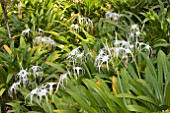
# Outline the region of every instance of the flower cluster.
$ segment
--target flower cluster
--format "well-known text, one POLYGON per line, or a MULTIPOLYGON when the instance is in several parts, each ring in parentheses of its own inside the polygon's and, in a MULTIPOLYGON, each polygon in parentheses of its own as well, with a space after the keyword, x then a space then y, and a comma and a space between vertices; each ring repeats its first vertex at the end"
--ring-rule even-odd
POLYGON ((93 24, 92 20, 86 17, 78 17, 78 20, 79 24, 83 26, 84 25, 86 25, 86 27, 92 27, 93 25, 93 24))
POLYGON ((105 45, 104 48, 100 49, 99 53, 96 58, 95 61, 95 65, 99 70, 100 73, 100 68, 104 66, 102 65, 106 65, 107 70, 109 71, 109 63, 111 63, 114 68, 115 63, 114 65, 115 59, 116 61, 119 57, 119 61, 126 59, 127 62, 129 58, 129 57, 133 57, 133 55, 130 49, 129 48, 125 48, 124 46, 117 47, 119 46, 115 47, 117 46, 113 47, 108 47, 108 45, 105 45))
POLYGON ((77 24, 73 24, 70 26, 70 30, 73 32, 75 32, 79 33, 81 29, 79 25, 77 24))
POLYGON ((48 95, 52 95, 55 91, 54 90, 55 88, 58 83, 54 82, 50 82, 46 83, 34 89, 27 95, 26 95, 25 99, 26 101, 28 97, 30 97, 30 101, 31 105, 32 103, 34 96, 36 100, 34 101, 38 102, 36 103, 40 105, 40 104, 42 101, 43 96, 44 97, 46 101, 47 104, 48 102, 48 95))
POLYGON ((93 24, 92 20, 86 17, 80 17, 79 15, 78 19, 78 23, 77 24, 73 24, 70 26, 70 30, 73 32, 77 32, 78 33, 83 29, 85 28, 88 32, 89 29, 92 29, 93 25, 93 24))
POLYGON ((138 53, 144 50, 148 52, 149 53, 150 53, 152 49, 151 48, 149 45, 142 42, 131 43, 127 41, 121 40, 116 40, 113 42, 113 46, 110 47, 106 44, 105 43, 103 48, 99 50, 99 54, 97 56, 95 60, 95 64, 94 64, 99 70, 100 73, 101 67, 104 67, 106 65, 107 70, 109 71, 109 63, 112 64, 113 68, 115 66, 115 62, 118 62, 118 64, 122 62, 122 61, 129 62, 127 61, 132 62, 134 61, 134 57, 135 49, 138 53))
POLYGON ((132 41, 138 41, 138 38, 141 33, 139 28, 137 24, 135 24, 131 26, 129 34, 129 40, 132 41))
POLYGON ((105 15, 106 20, 107 19, 110 19, 114 21, 118 21, 122 15, 114 12, 113 14, 111 11, 107 11, 105 15))
POLYGON ((67 70, 69 75, 70 75, 72 71, 74 75, 75 74, 79 76, 81 74, 85 75, 83 74, 85 74, 85 70, 81 67, 82 63, 86 61, 86 57, 88 54, 86 56, 84 52, 80 52, 79 49, 80 48, 76 48, 74 49, 68 54, 66 58, 68 61, 67 66, 67 70))
POLYGON ((20 70, 20 71, 17 75, 18 81, 14 83, 13 83, 8 92, 9 92, 10 96, 13 97, 13 94, 16 94, 18 89, 23 86, 24 87, 25 87, 29 84, 28 75, 28 71, 26 70, 20 70))
MULTIPOLYGON (((45 48, 50 48, 55 49, 56 45, 56 42, 52 39, 49 37, 43 36, 44 34, 44 30, 40 28, 38 28, 37 31, 38 36, 37 37, 33 39, 33 44, 36 45, 41 45, 39 44, 43 45, 43 48, 47 49, 45 48)), ((24 38, 25 37, 26 41, 28 39, 26 37, 29 37, 30 33, 30 29, 29 28, 24 30, 23 30, 21 34, 24 38)))
POLYGON ((37 36, 33 41, 34 45, 37 45, 42 44, 44 48, 52 47, 54 49, 56 45, 55 41, 49 37, 43 36, 37 36))
POLYGON ((84 1, 82 0, 73 0, 73 3, 82 3, 84 1))
POLYGON ((12 85, 9 89, 9 93, 12 98, 14 93, 15 94, 16 94, 18 89, 20 89, 22 87, 26 88, 26 87, 30 85, 31 82, 28 78, 32 76, 32 74, 34 78, 39 77, 40 81, 42 80, 41 74, 42 76, 43 71, 42 67, 38 66, 33 66, 31 67, 29 68, 31 69, 27 69, 23 70, 24 69, 20 70, 20 71, 17 75, 16 77, 18 81, 12 84, 12 85))
MULTIPOLYGON (((22 87, 26 88, 31 87, 35 87, 36 84, 36 87, 39 83, 35 80, 41 81, 40 82, 42 81, 43 71, 42 67, 38 66, 34 66, 30 67, 31 68, 25 70, 21 70, 17 75, 17 77, 18 81, 12 84, 8 91, 11 97, 13 97, 13 95, 17 95, 17 91, 21 89, 22 87), (33 77, 34 80, 33 81, 28 78, 33 77)), ((37 87, 31 91, 26 95, 25 99, 26 101, 29 96, 30 102, 31 103, 32 103, 34 98, 35 100, 35 102, 40 105, 43 97, 44 98, 45 98, 47 104, 48 100, 48 97, 49 99, 48 95, 52 95, 52 94, 57 92, 60 85, 63 86, 65 85, 63 84, 65 79, 66 79, 67 75, 68 74, 64 74, 60 76, 59 81, 60 82, 47 82, 37 87)))

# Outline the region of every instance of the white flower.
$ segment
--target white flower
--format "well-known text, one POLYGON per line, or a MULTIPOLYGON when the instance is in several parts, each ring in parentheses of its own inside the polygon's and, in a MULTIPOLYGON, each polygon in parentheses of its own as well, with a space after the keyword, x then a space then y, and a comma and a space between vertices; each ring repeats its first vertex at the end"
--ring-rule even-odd
POLYGON ((27 70, 20 70, 20 71, 17 75, 18 79, 19 77, 19 81, 22 85, 23 83, 24 88, 29 82, 27 77, 28 75, 28 74, 27 70))
POLYGON ((139 47, 139 51, 146 50, 147 50, 149 54, 152 50, 152 49, 149 45, 142 42, 138 42, 139 46, 138 49, 139 47))
POLYGON ((132 36, 132 39, 135 35, 132 31, 129 36, 131 38, 132 36))
POLYGON ((40 44, 43 37, 41 36, 36 37, 33 41, 34 45, 40 44))
POLYGON ((112 17, 114 21, 120 20, 118 19, 123 15, 121 15, 117 13, 112 13, 112 17))
POLYGON ((40 28, 38 28, 38 33, 44 33, 44 30, 40 28))
POLYGON ((11 87, 9 88, 8 93, 9 93, 11 97, 14 96, 12 95, 17 93, 17 89, 21 87, 19 80, 18 82, 13 83, 11 87))
POLYGON ((68 53, 67 59, 69 59, 74 56, 78 53, 79 53, 78 48, 73 49, 69 54, 68 53))
POLYGON ((26 98, 30 96, 30 101, 31 105, 32 103, 34 96, 36 96, 36 101, 40 106, 41 100, 42 102, 42 97, 45 97, 46 101, 47 104, 48 100, 48 94, 47 96, 48 92, 48 87, 47 89, 45 85, 43 85, 34 89, 27 95, 26 94, 25 100, 28 99, 26 98))
POLYGON ((50 89, 49 90, 49 94, 52 95, 54 88, 53 87, 59 83, 53 82, 47 82, 46 84, 46 88, 50 89))
POLYGON ((107 70, 109 70, 109 65, 108 64, 110 60, 111 56, 110 55, 111 48, 108 47, 108 45, 105 45, 104 48, 100 49, 99 52, 99 53, 95 60, 95 66, 97 66, 99 70, 100 73, 100 70, 101 66, 105 63, 107 67, 107 70))
POLYGON ((78 21, 80 25, 84 24, 85 18, 84 17, 80 17, 79 16, 78 21))
POLYGON ((43 101, 42 100, 42 97, 45 97, 46 101, 47 104, 48 100, 48 94, 47 96, 48 92, 48 89, 44 87, 43 87, 40 89, 39 90, 37 93, 37 94, 39 97, 39 102, 43 101))
POLYGON ((66 74, 63 74, 60 76, 58 84, 56 88, 55 93, 58 91, 60 85, 64 86, 64 80, 66 80, 66 85, 67 83, 67 74, 69 73, 64 73, 66 74))
MULTIPOLYGON (((63 74, 60 76, 60 79, 63 86, 64 82, 64 81, 67 77, 67 73, 63 74)), ((66 79, 66 83, 67 85, 67 81, 66 79)))
POLYGON ((80 31, 81 30, 79 25, 77 24, 72 24, 70 27, 71 31, 74 32, 75 32, 79 33, 80 31))
POLYGON ((85 72, 85 70, 81 67, 74 67, 73 69, 75 74, 76 72, 79 77, 80 74, 80 70, 84 76, 85 72))
POLYGON ((55 41, 49 37, 37 36, 39 37, 36 37, 33 41, 34 45, 43 44, 43 46, 44 48, 49 47, 50 47, 54 48, 56 45, 55 41))
POLYGON ((91 19, 87 18, 86 19, 86 25, 92 27, 93 25, 93 23, 91 19))
POLYGON ((129 48, 133 48, 133 47, 128 41, 120 40, 115 40, 114 45, 117 47, 129 48))
POLYGON ((113 14, 111 11, 107 11, 105 15, 106 18, 109 19, 116 21, 118 21, 122 15, 114 12, 113 14))
POLYGON ((41 79, 41 74, 43 74, 43 68, 39 66, 33 66, 29 69, 35 78, 35 81, 37 77, 40 77, 40 82, 42 78, 41 79))
POLYGON ((25 36, 27 33, 29 36, 30 29, 29 28, 22 31, 22 36, 25 36))
POLYGON ((68 61, 73 63, 74 66, 77 62, 78 64, 80 60, 82 64, 83 60, 85 60, 85 57, 84 52, 80 53, 78 48, 76 48, 72 50, 66 57, 67 60, 70 60, 68 61))
POLYGON ((83 2, 83 0, 73 0, 73 3, 76 3, 83 2))
POLYGON ((140 35, 140 31, 138 31, 135 33, 137 37, 138 36, 140 35))
POLYGON ((137 24, 133 24, 131 27, 131 30, 139 30, 139 28, 137 24))
POLYGON ((47 46, 55 47, 56 44, 54 40, 53 40, 49 37, 44 37, 46 38, 46 42, 44 42, 48 45, 47 46))
POLYGON ((105 15, 105 16, 107 19, 111 19, 113 15, 111 14, 114 14, 110 11, 107 11, 105 15))

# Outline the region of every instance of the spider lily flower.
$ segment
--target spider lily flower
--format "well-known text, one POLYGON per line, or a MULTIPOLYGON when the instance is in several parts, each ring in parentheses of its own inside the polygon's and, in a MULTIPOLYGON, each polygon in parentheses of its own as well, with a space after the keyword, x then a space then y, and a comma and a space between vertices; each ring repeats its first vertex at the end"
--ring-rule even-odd
POLYGON ((86 19, 86 25, 90 27, 94 26, 93 25, 93 23, 91 19, 87 18, 86 19))
POLYGON ((42 72, 43 71, 42 67, 38 66, 33 66, 30 68, 33 74, 36 74, 36 72, 42 72))
POLYGON ((113 44, 116 46, 114 47, 118 47, 129 48, 133 48, 133 44, 132 46, 128 41, 120 40, 115 40, 113 44))
POLYGON ((71 61, 73 64, 73 66, 76 62, 76 55, 79 54, 79 49, 77 48, 73 49, 66 57, 67 61, 68 59, 70 63, 71 61))
POLYGON ((110 49, 107 45, 104 45, 104 48, 100 49, 99 52, 98 56, 96 57, 94 65, 97 67, 98 67, 100 73, 100 69, 103 63, 104 64, 105 63, 107 67, 107 70, 109 70, 109 68, 108 64, 110 60, 111 56, 109 55, 112 55, 108 52, 111 51, 111 47, 110 49))
POLYGON ((85 60, 85 56, 84 52, 80 53, 78 48, 76 48, 72 50, 66 57, 67 60, 70 60, 68 61, 73 63, 73 67, 76 63, 79 63, 79 60, 82 64, 83 60, 85 60))
POLYGON ((86 22, 86 19, 83 17, 79 17, 78 20, 79 24, 82 25, 86 22))
POLYGON ((72 57, 79 53, 78 48, 73 49, 69 54, 68 54, 66 59, 72 59, 72 57))
POLYGON ((84 52, 81 53, 76 55, 76 61, 80 60, 81 64, 83 61, 83 59, 87 59, 82 57, 85 57, 84 52))
POLYGON ((115 57, 121 59, 119 60, 123 60, 125 58, 127 62, 128 60, 128 58, 131 57, 132 58, 132 62, 134 57, 132 52, 129 48, 117 47, 114 49, 114 53, 115 57))
POLYGON ((108 47, 108 45, 106 44, 104 44, 104 48, 103 48, 99 50, 99 54, 97 56, 95 60, 95 63, 94 63, 96 67, 98 67, 100 73, 100 70, 103 64, 105 64, 108 71, 109 71, 109 63, 111 63, 114 68, 115 63, 114 65, 114 63, 115 59, 113 58, 119 59, 121 61, 125 59, 126 59, 127 62, 130 56, 131 59, 132 57, 132 62, 134 57, 131 49, 135 48, 134 47, 133 45, 126 41, 116 40, 113 43, 113 45, 116 47, 108 47))
POLYGON ((81 25, 86 24, 90 25, 88 24, 93 25, 93 23, 91 19, 86 17, 78 17, 78 23, 81 25))
POLYGON ((64 80, 66 80, 66 85, 67 83, 67 74, 69 73, 64 73, 66 74, 63 74, 60 76, 58 84, 55 91, 56 94, 58 90, 60 85, 64 86, 64 80))
POLYGON ((29 37, 30 29, 29 28, 24 30, 23 30, 21 34, 23 35, 21 36, 24 36, 28 34, 29 37))
POLYGON ((41 36, 37 36, 33 41, 34 45, 40 44, 43 37, 41 36))
POLYGON ((73 3, 82 3, 84 1, 82 0, 73 0, 73 3))
POLYGON ((149 52, 147 53, 151 53, 152 49, 149 45, 142 42, 138 42, 139 48, 138 46, 139 51, 146 50, 149 52))
POLYGON ((46 85, 45 86, 49 89, 49 93, 51 96, 54 90, 54 86, 58 84, 59 83, 53 82, 48 82, 44 84, 46 85))
POLYGON ((107 11, 105 15, 105 16, 107 19, 111 19, 112 18, 112 14, 114 14, 110 11, 107 11))
POLYGON ((27 95, 26 94, 25 100, 29 97, 30 97, 30 101, 31 105, 34 97, 35 96, 36 96, 36 100, 37 104, 41 105, 40 104, 41 102, 43 97, 45 97, 46 101, 47 104, 48 100, 48 95, 46 95, 50 92, 48 92, 48 88, 46 88, 46 85, 41 85, 43 86, 40 86, 34 89, 27 95))
POLYGON ((134 24, 132 25, 130 30, 133 30, 131 31, 135 30, 139 31, 139 28, 137 24, 134 24))
POLYGON ((79 33, 81 29, 79 25, 77 24, 73 24, 70 26, 70 30, 73 32, 75 32, 79 33))
POLYGON ((61 82, 64 87, 63 83, 64 85, 64 80, 66 80, 66 85, 67 83, 67 74, 69 73, 64 73, 66 74, 62 74, 60 77, 61 82))
POLYGON ((36 37, 33 41, 34 45, 37 45, 42 44, 44 48, 50 47, 55 48, 56 44, 54 40, 53 40, 49 37, 37 36, 39 37, 36 37))
POLYGON ((46 39, 46 44, 50 46, 54 47, 56 43, 55 43, 54 39, 53 41, 50 37, 45 37, 46 39))
POLYGON ((39 34, 42 33, 44 33, 44 30, 40 28, 37 29, 39 30, 37 30, 39 34))
POLYGON ((19 79, 19 83, 23 84, 24 87, 26 87, 26 86, 29 82, 27 77, 28 75, 28 74, 27 70, 20 70, 20 71, 17 75, 17 76, 19 79))
POLYGON ((140 31, 138 31, 135 33, 137 37, 140 35, 140 31))
POLYGON ((74 67, 73 69, 75 74, 76 72, 79 77, 80 73, 81 71, 83 75, 85 74, 85 70, 81 67, 74 67))
POLYGON ((110 60, 110 55, 105 55, 107 56, 103 56, 99 65, 100 68, 102 64, 105 63, 106 63, 107 69, 109 72, 109 68, 108 64, 110 60))
POLYGON ((137 24, 133 24, 130 29, 130 31, 129 36, 130 40, 134 41, 133 40, 138 41, 137 37, 139 37, 141 33, 137 24), (136 35, 136 40, 134 38, 136 35))
POLYGON ((14 83, 13 83, 11 87, 9 88, 8 93, 9 93, 12 98, 14 96, 12 95, 17 93, 17 88, 18 90, 21 86, 20 82, 19 81, 14 83))
POLYGON ((41 75, 43 74, 43 70, 42 67, 38 66, 33 66, 29 69, 30 71, 33 75, 35 77, 35 81, 37 77, 38 79, 38 76, 41 82, 42 78, 41 75))
POLYGON ((33 99, 34 97, 36 99, 36 103, 40 105, 43 97, 45 98, 47 104, 49 99, 48 98, 48 94, 51 95, 54 93, 55 93, 54 90, 56 85, 58 85, 58 83, 54 82, 48 82, 34 89, 28 94, 26 95, 25 100, 26 101, 29 96, 30 98, 30 102, 32 105, 33 99))
POLYGON ((111 11, 107 11, 105 15, 106 20, 107 19, 110 19, 116 21, 118 21, 122 15, 114 12, 113 14, 111 11))

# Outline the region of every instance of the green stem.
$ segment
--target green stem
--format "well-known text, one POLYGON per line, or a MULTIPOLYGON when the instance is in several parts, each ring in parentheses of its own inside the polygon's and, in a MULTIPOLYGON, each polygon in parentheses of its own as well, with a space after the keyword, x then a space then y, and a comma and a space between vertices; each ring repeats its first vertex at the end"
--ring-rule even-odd
POLYGON ((141 79, 141 77, 138 66, 136 61, 136 57, 134 57, 134 61, 137 72, 139 78, 141 79))

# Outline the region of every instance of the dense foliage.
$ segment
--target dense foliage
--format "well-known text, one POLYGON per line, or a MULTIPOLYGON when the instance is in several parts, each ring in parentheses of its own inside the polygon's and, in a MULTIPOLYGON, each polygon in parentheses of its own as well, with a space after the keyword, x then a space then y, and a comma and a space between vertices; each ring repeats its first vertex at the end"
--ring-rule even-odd
POLYGON ((144 113, 155 112, 169 112, 170 106, 170 40, 170 0, 79 0, 13 0, 9 1, 5 0, 1 0, 0 19, 0 99, 0 112, 4 113, 8 112, 21 113, 76 113, 80 112, 85 113, 136 113, 140 112, 144 113), (9 25, 10 32, 7 30, 9 25), (4 11, 6 10, 6 17, 4 11))

